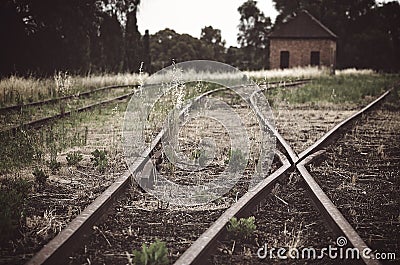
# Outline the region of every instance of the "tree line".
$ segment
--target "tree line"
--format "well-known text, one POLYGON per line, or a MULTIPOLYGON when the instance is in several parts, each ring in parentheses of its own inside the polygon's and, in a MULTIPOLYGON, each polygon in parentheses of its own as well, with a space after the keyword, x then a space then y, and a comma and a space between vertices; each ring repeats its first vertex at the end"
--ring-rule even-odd
POLYGON ((24 75, 30 74, 43 75, 53 74, 57 70, 67 71, 78 74, 85 74, 91 72, 120 72, 127 71, 131 72, 138 71, 142 61, 147 67, 149 63, 149 34, 140 35, 137 24, 137 10, 140 0, 4 0, 0 2, 0 35, 2 39, 0 43, 0 71, 1 75, 17 74, 24 75))
POLYGON ((237 8, 240 15, 238 41, 239 47, 227 47, 221 36, 221 30, 206 25, 201 31, 200 39, 186 34, 178 34, 172 29, 165 29, 151 35, 147 31, 142 35, 138 30, 137 13, 141 0, 2 0, 0 4, 0 66, 0 75, 5 76, 12 74, 27 75, 31 74, 42 75, 50 75, 59 69, 78 74, 86 74, 92 72, 131 72, 146 71, 151 73, 171 64, 173 59, 177 62, 196 59, 207 59, 221 61, 242 69, 256 70, 268 67, 268 35, 277 27, 304 8, 339 36, 337 64, 339 68, 353 67, 366 68, 388 71, 400 71, 400 5, 398 1, 378 4, 373 0, 342 1, 338 0, 274 0, 275 7, 279 12, 275 24, 258 9, 256 0, 248 0, 237 8))

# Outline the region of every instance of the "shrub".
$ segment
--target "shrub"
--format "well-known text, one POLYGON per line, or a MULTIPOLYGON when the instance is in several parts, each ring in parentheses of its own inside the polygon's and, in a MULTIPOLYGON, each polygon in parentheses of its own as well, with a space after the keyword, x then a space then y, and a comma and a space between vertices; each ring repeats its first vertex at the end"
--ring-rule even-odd
POLYGON ((23 179, 19 178, 13 179, 6 178, 0 180, 0 205, 1 203, 0 212, 0 245, 6 244, 9 239, 15 234, 15 230, 17 229, 23 214, 24 205, 28 195, 31 188, 31 184, 27 181, 23 179))
POLYGON ((107 152, 104 150, 99 151, 101 150, 96 149, 95 151, 91 152, 92 158, 91 156, 91 160, 93 163, 94 167, 97 167, 100 172, 103 173, 104 173, 108 163, 107 156, 106 158, 107 152))
POLYGON ((168 264, 169 260, 168 259, 168 250, 165 243, 160 241, 157 238, 156 242, 152 243, 148 248, 144 243, 142 246, 142 250, 140 251, 135 250, 133 251, 134 259, 134 264, 141 265, 161 265, 168 264))
POLYGON ((68 166, 72 166, 76 165, 83 159, 82 154, 76 151, 74 152, 68 153, 66 157, 67 163, 68 166))
POLYGON ((235 237, 241 239, 246 239, 253 234, 256 229, 255 220, 255 216, 250 216, 252 217, 244 218, 240 218, 239 220, 235 217, 234 217, 230 220, 228 225, 227 228, 228 232, 232 234, 235 237))
POLYGON ((53 173, 57 172, 61 167, 61 163, 59 162, 55 159, 50 159, 52 160, 48 161, 48 166, 49 168, 52 172, 53 173))
POLYGON ((43 186, 46 182, 48 178, 48 176, 43 170, 38 168, 39 167, 35 167, 34 171, 32 173, 35 177, 35 182, 39 184, 41 186, 43 186))

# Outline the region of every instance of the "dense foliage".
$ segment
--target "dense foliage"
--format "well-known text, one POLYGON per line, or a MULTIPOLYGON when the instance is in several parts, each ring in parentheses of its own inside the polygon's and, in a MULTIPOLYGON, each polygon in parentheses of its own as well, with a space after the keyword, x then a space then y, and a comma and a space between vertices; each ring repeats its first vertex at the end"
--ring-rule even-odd
POLYGON ((12 74, 25 75, 33 74, 40 75, 51 75, 58 70, 65 70, 71 73, 84 74, 95 72, 136 72, 140 69, 149 72, 153 72, 171 64, 173 59, 177 62, 196 59, 211 59, 228 63, 241 69, 254 69, 268 68, 268 35, 274 28, 294 15, 301 9, 306 9, 339 36, 337 64, 339 68, 355 67, 389 71, 400 71, 400 5, 398 1, 378 4, 373 0, 342 1, 336 0, 274 0, 275 6, 279 13, 275 25, 257 8, 257 1, 249 0, 237 8, 240 15, 238 41, 240 47, 226 47, 221 37, 221 30, 206 25, 201 31, 200 39, 184 34, 178 34, 172 29, 164 29, 152 35, 147 31, 143 35, 139 32, 136 14, 141 0, 2 0, 0 4, 0 35, 3 39, 0 43, 0 77, 12 74))
POLYGON ((43 0, 39 1, 27 0, 5 0, 0 2, 0 35, 3 39, 0 43, 0 72, 3 76, 11 73, 22 74, 53 74, 55 70, 65 70, 77 73, 85 73, 99 71, 113 72, 128 71, 138 71, 141 61, 146 61, 147 56, 143 53, 149 48, 143 47, 147 44, 137 29, 136 11, 141 0, 43 0))

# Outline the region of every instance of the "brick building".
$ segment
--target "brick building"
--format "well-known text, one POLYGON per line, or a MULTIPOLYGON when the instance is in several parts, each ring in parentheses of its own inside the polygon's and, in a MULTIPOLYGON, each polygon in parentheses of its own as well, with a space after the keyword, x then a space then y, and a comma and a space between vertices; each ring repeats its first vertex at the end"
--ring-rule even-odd
POLYGON ((335 68, 336 64, 336 58, 337 36, 309 13, 305 10, 281 25, 269 35, 270 43, 270 53, 269 57, 270 69, 298 67, 311 65, 312 66, 326 66, 335 68))

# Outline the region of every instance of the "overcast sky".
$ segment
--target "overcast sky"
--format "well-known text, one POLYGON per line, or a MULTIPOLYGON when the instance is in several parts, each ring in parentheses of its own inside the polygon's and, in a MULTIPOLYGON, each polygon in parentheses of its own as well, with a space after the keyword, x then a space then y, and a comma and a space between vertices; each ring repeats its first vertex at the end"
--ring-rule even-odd
MULTIPOLYGON (((139 6, 138 17, 138 24, 139 30, 142 35, 147 28, 151 35, 166 28, 170 28, 181 34, 186 33, 198 38, 200 37, 201 29, 206 26, 210 26, 221 30, 222 39, 226 41, 226 46, 238 46, 236 39, 238 32, 238 27, 240 16, 237 10, 240 5, 247 1, 245 0, 143 0, 139 6)), ((271 17, 273 23, 278 14, 273 5, 272 0, 257 0, 257 7, 267 16, 271 17)))

